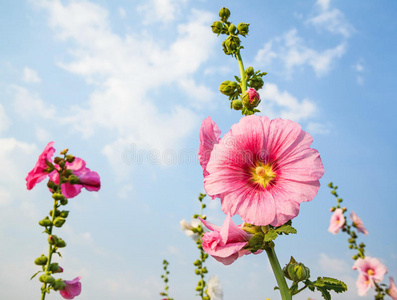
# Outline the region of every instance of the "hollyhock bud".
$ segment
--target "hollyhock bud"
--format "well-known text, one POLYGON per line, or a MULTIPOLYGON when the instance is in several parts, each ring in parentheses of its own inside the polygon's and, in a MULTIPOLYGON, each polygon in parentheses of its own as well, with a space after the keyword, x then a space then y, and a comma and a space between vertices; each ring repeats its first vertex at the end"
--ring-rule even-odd
POLYGON ((61 217, 56 217, 54 221, 54 226, 57 227, 63 227, 61 226, 65 223, 66 219, 61 217))
POLYGON ((46 216, 45 218, 39 221, 39 225, 46 227, 47 226, 51 226, 52 224, 51 220, 47 217, 49 216, 46 216))
POLYGON ((50 235, 48 238, 48 240, 49 244, 54 245, 56 245, 58 242, 58 237, 55 235, 50 235))
POLYGON ((229 35, 230 34, 235 34, 237 29, 235 25, 234 24, 230 24, 228 28, 229 35))
POLYGON ((212 32, 219 35, 220 34, 224 32, 222 32, 223 26, 222 22, 218 21, 216 21, 211 25, 212 31, 212 32))
POLYGON ((252 109, 258 106, 261 100, 260 101, 260 97, 256 90, 253 88, 249 88, 247 91, 242 94, 241 99, 242 97, 242 102, 244 106, 250 109, 252 109))
POLYGON ((41 256, 35 259, 34 263, 37 265, 46 265, 48 260, 48 258, 42 254, 41 256))
POLYGON ((66 245, 66 243, 63 239, 59 238, 56 244, 57 247, 60 248, 64 248, 66 245))
POLYGON ((253 77, 249 82, 248 84, 250 87, 256 89, 254 90, 258 90, 262 88, 264 84, 264 82, 262 78, 260 77, 253 77))
POLYGON ((50 275, 43 274, 43 276, 42 274, 39 278, 39 281, 44 282, 42 283, 53 284, 55 282, 55 278, 50 275))
POLYGON ((231 103, 231 107, 235 110, 241 110, 243 108, 243 104, 241 100, 239 99, 234 99, 236 100, 232 100, 231 103))
POLYGON ((58 265, 58 263, 51 263, 49 267, 49 270, 53 273, 61 273, 63 272, 63 268, 58 265))
POLYGON ((63 280, 61 279, 56 279, 53 285, 52 286, 54 289, 56 291, 64 289, 66 285, 65 284, 63 280))
POLYGON ((61 211, 60 214, 61 217, 66 218, 68 217, 69 211, 61 211))
POLYGON ((239 48, 240 44, 240 40, 238 37, 234 36, 230 36, 223 42, 225 43, 224 45, 226 49, 225 54, 229 55, 230 54, 234 53, 239 48))
POLYGON ((237 82, 233 81, 231 81, 227 80, 227 81, 222 82, 220 86, 219 87, 219 91, 225 95, 229 96, 233 95, 238 87, 239 86, 237 82))
POLYGON ((227 22, 227 21, 230 16, 230 10, 225 7, 224 7, 220 9, 219 14, 220 17, 222 22, 227 22))
POLYGON ((237 27, 238 33, 243 36, 246 36, 247 35, 249 30, 249 25, 251 24, 243 23, 239 23, 237 27))
POLYGON ((248 77, 252 76, 254 74, 254 70, 252 66, 248 67, 245 71, 245 72, 248 77))
POLYGON ((292 256, 290 260, 290 261, 283 269, 284 276, 289 279, 295 282, 303 281, 309 279, 310 275, 310 269, 308 268, 303 264, 302 263, 298 263, 292 256))
POLYGON ((75 156, 71 155, 66 155, 66 161, 69 163, 73 163, 74 159, 75 161, 75 156))
POLYGON ((81 285, 80 281, 81 277, 80 276, 70 281, 65 280, 64 282, 65 286, 64 288, 59 290, 61 296, 65 299, 72 299, 77 296, 80 295, 81 291, 81 285))

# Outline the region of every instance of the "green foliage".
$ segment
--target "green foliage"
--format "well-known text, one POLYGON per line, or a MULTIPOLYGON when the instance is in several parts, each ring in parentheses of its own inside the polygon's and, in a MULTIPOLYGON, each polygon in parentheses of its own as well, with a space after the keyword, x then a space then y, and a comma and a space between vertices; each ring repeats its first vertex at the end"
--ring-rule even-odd
POLYGON ((318 277, 316 281, 312 283, 309 279, 305 283, 311 291, 317 290, 321 292, 322 295, 325 300, 330 300, 331 298, 330 291, 334 291, 337 293, 339 293, 347 291, 347 285, 343 282, 339 280, 333 278, 327 277, 318 277))

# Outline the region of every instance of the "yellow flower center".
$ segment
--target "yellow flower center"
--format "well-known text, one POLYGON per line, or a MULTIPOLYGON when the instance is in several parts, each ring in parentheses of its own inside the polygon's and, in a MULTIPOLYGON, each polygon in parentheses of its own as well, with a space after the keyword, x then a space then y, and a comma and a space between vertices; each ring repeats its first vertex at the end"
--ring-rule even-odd
POLYGON ((375 274, 373 270, 372 269, 368 269, 370 270, 367 270, 367 274, 371 276, 375 274))
POLYGON ((276 175, 273 171, 272 166, 269 164, 263 165, 261 164, 257 166, 258 167, 252 169, 252 181, 257 183, 261 185, 265 188, 276 176, 276 175))

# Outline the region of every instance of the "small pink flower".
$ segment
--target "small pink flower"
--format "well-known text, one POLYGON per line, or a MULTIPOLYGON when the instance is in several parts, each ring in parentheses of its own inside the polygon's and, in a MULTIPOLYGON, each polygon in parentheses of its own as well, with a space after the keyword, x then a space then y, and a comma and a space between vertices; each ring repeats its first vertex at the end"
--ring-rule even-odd
POLYGON ((64 282, 66 286, 65 287, 65 288, 59 291, 61 295, 64 299, 72 299, 77 296, 80 295, 81 291, 81 284, 80 282, 81 276, 78 277, 70 281, 65 280, 64 282))
POLYGON ((350 214, 350 218, 353 222, 353 226, 357 228, 358 231, 366 235, 368 234, 368 232, 366 228, 365 228, 361 219, 353 212, 350 214))
POLYGON ((337 234, 342 227, 343 229, 343 227, 345 223, 345 218, 343 214, 343 210, 339 208, 337 208, 332 215, 330 221, 330 225, 328 229, 329 232, 335 234, 337 234))
POLYGON ((388 295, 392 298, 394 299, 392 300, 397 300, 397 288, 394 282, 394 281, 393 277, 389 277, 390 283, 389 287, 386 291, 388 295))
POLYGON ((356 281, 357 292, 359 296, 363 296, 367 295, 368 290, 371 288, 375 287, 375 285, 373 281, 365 274, 363 273, 359 273, 359 276, 357 282, 356 281))
POLYGON ((28 174, 26 178, 27 185, 27 189, 30 190, 38 183, 45 179, 46 176, 50 173, 49 171, 49 167, 47 163, 52 163, 52 157, 55 151, 56 150, 52 147, 54 143, 55 142, 49 142, 42 153, 41 153, 35 166, 28 174))
MULTIPOLYGON (((72 163, 66 163, 67 169, 72 170, 73 174, 79 179, 79 183, 75 184, 71 184, 67 182, 61 185, 62 194, 67 198, 72 198, 78 195, 83 187, 90 191, 98 191, 101 185, 100 180, 99 174, 97 172, 93 171, 86 167, 86 163, 83 159, 76 157, 72 163)), ((55 172, 51 174, 50 178, 55 184, 59 184, 59 173, 55 172)))
POLYGON ((359 257, 355 262, 352 269, 356 269, 360 272, 366 274, 373 280, 376 282, 379 282, 383 280, 384 276, 387 272, 387 269, 385 265, 380 262, 377 258, 374 258, 367 256, 363 259, 359 257))
POLYGON ((202 137, 200 147, 212 153, 199 161, 202 162, 204 177, 204 186, 207 193, 212 196, 221 198, 222 210, 227 214, 232 216, 238 213, 245 222, 256 225, 267 225, 280 226, 298 215, 300 203, 312 200, 317 193, 320 185, 319 180, 325 172, 318 152, 310 147, 313 138, 301 129, 300 125, 292 121, 279 119, 270 120, 266 117, 252 116, 242 117, 239 123, 233 125, 230 131, 217 144, 218 132, 214 125, 208 127, 208 123, 215 124, 209 119, 204 120, 201 130, 200 135, 202 137))
MULTIPOLYGON (((229 215, 227 215, 222 227, 217 226, 204 220, 200 219, 205 226, 211 231, 204 234, 202 241, 202 245, 205 252, 209 254, 219 261, 226 265, 233 263, 236 259, 244 255, 252 253, 249 250, 243 249, 253 235, 246 232, 241 228, 242 225, 236 226, 229 215)), ((262 252, 263 251, 259 251, 255 254, 262 252)))

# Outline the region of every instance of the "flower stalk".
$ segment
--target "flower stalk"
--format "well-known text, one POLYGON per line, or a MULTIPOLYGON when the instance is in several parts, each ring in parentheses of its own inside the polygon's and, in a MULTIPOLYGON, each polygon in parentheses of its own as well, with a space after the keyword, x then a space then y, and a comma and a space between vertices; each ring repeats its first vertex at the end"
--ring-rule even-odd
POLYGON ((283 300, 292 300, 292 297, 287 284, 282 270, 276 254, 274 248, 274 242, 270 242, 266 244, 265 249, 274 274, 279 288, 282 299, 283 300))

